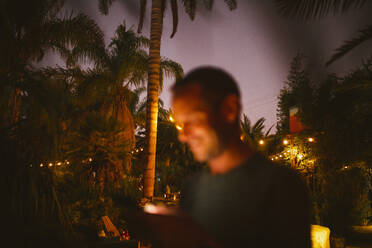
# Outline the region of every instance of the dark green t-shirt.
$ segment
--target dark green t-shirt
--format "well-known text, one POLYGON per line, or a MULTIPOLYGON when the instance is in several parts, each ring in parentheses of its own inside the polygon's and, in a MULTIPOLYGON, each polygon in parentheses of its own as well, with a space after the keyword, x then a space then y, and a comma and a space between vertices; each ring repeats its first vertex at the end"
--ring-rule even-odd
POLYGON ((261 155, 256 154, 240 166, 224 174, 213 175, 206 171, 198 174, 186 182, 181 195, 181 208, 191 215, 212 237, 224 247, 310 247, 309 199, 307 189, 300 177, 296 172, 288 168, 272 163, 261 155))

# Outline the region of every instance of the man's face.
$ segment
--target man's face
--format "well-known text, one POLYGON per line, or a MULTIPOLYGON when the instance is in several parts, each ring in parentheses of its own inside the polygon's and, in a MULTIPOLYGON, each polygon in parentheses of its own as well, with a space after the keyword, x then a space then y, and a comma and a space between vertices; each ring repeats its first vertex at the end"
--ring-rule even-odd
POLYGON ((200 93, 198 88, 192 87, 187 94, 174 98, 172 106, 176 123, 180 128, 178 137, 181 142, 187 144, 191 150, 196 160, 202 162, 206 162, 220 154, 222 147, 216 129, 212 123, 212 114, 201 98, 200 93))

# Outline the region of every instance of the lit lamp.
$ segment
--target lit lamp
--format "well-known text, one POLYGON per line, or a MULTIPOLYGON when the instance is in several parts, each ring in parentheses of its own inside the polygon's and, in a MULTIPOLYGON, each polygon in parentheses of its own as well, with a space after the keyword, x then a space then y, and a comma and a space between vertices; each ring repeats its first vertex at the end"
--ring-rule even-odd
POLYGON ((284 145, 288 145, 289 141, 286 139, 284 139, 283 142, 284 145))
POLYGON ((309 142, 314 142, 314 138, 310 137, 308 139, 309 142))
POLYGON ((264 145, 264 140, 260 139, 262 140, 259 140, 259 144, 262 145, 264 145))

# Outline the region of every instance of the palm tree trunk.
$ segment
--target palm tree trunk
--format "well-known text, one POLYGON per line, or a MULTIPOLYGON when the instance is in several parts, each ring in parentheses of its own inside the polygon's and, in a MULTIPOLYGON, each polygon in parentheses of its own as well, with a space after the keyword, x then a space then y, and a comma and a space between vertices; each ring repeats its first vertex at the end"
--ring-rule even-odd
POLYGON ((155 172, 156 148, 157 130, 158 108, 160 65, 160 51, 162 31, 162 0, 152 0, 151 23, 150 37, 149 60, 148 82, 147 93, 147 113, 146 120, 147 154, 146 168, 144 174, 144 197, 151 198, 154 192, 155 172))
POLYGON ((8 115, 2 118, 5 118, 5 126, 12 125, 13 125, 19 121, 20 114, 21 108, 21 89, 18 88, 12 89, 11 90, 8 102, 8 115))

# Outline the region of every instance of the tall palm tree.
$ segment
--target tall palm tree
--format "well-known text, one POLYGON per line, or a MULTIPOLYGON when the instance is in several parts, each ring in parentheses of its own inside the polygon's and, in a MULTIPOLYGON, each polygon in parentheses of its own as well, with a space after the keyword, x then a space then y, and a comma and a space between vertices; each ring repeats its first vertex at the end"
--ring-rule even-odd
MULTIPOLYGON (((155 168, 156 156, 157 124, 158 116, 159 81, 160 79, 160 52, 164 11, 166 8, 168 1, 164 0, 152 0, 151 11, 150 43, 149 52, 148 86, 147 87, 147 122, 146 120, 147 142, 146 150, 147 156, 147 164, 144 175, 144 196, 150 199, 153 195, 154 189, 155 168)), ((197 7, 197 0, 181 0, 186 12, 192 20, 194 20, 197 7)), ((171 36, 172 38, 177 31, 178 19, 178 5, 177 0, 170 0, 170 2, 173 18, 173 30, 171 36)), ((140 10, 138 30, 140 32, 142 28, 147 2, 147 0, 140 0, 140 10)), ((112 4, 113 0, 99 0, 99 6, 102 13, 107 14, 110 5, 112 4)), ((224 0, 230 10, 236 9, 236 0, 224 0)), ((214 0, 208 0, 202 2, 207 9, 212 9, 214 0)))
MULTIPOLYGON (((366 0, 311 0, 300 0, 296 1, 290 0, 275 0, 277 7, 279 11, 282 15, 303 20, 308 20, 321 18, 329 15, 330 14, 336 15, 337 14, 342 14, 348 11, 355 9, 360 9, 370 2, 366 0)), ((366 41, 372 39, 372 25, 367 25, 367 26, 359 30, 356 36, 349 40, 345 41, 343 45, 337 48, 331 58, 326 62, 326 66, 330 65, 335 61, 341 58, 352 50, 366 41)))
MULTIPOLYGON (((149 40, 143 36, 136 35, 132 29, 127 29, 125 23, 118 26, 116 30, 115 37, 112 39, 107 52, 103 57, 99 67, 93 70, 86 72, 79 71, 80 75, 75 74, 77 88, 76 92, 80 100, 81 107, 86 109, 87 116, 89 117, 89 112, 95 111, 101 118, 106 120, 97 126, 97 133, 92 130, 88 131, 89 135, 83 134, 82 141, 88 139, 84 146, 79 145, 81 150, 86 150, 86 145, 88 145, 88 153, 92 153, 95 147, 101 147, 101 154, 111 153, 108 147, 112 147, 113 155, 116 151, 119 155, 110 160, 106 158, 100 162, 103 169, 99 169, 100 165, 96 162, 97 171, 97 177, 104 177, 110 180, 101 180, 104 181, 110 181, 113 177, 108 177, 104 175, 114 175, 110 172, 110 168, 117 168, 114 174, 119 175, 123 173, 123 169, 130 170, 130 160, 129 155, 135 144, 135 124, 133 116, 133 102, 139 99, 138 93, 142 90, 137 90, 133 91, 131 87, 141 87, 146 83, 147 75, 148 61, 149 57, 146 50, 149 44, 149 40), (105 142, 99 142, 103 139, 94 139, 88 140, 90 135, 102 136, 109 135, 105 142), (117 131, 111 132, 113 128, 117 131), (106 166, 107 163, 113 166, 106 166), (112 127, 107 129, 107 125, 112 127)), ((180 77, 183 73, 181 66, 172 60, 166 59, 162 59, 160 64, 161 66, 162 77, 169 76, 180 77)), ((77 157, 81 157, 81 152, 78 152, 77 157)))

